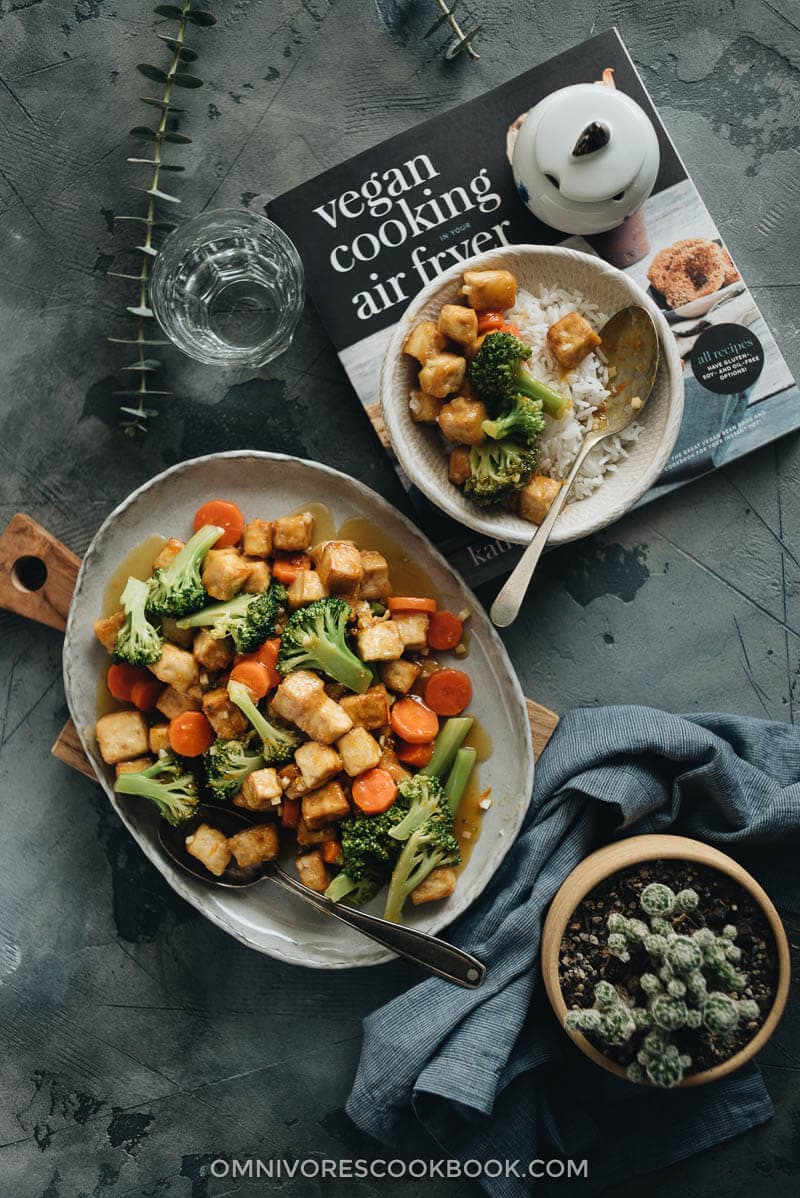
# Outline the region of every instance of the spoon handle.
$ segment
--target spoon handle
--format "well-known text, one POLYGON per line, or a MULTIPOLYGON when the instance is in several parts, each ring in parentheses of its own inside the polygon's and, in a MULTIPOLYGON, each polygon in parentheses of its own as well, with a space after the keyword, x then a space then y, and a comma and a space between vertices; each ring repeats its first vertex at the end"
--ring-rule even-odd
POLYGON ((473 989, 481 985, 486 973, 486 966, 473 956, 434 936, 332 901, 306 887, 274 864, 265 875, 285 889, 297 895, 313 906, 354 928, 392 952, 413 962, 430 972, 463 987, 473 989))
POLYGON ((518 614, 537 564, 549 538, 550 533, 587 455, 603 436, 589 433, 585 438, 568 475, 558 494, 553 501, 542 523, 538 528, 519 561, 495 599, 490 612, 491 619, 495 626, 503 628, 513 623, 518 614))

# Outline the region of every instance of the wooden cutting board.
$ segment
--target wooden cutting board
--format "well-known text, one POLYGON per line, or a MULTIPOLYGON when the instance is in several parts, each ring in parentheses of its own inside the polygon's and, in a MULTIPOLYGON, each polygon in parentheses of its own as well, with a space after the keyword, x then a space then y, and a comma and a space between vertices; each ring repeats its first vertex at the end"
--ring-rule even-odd
MULTIPOLYGON (((58 630, 64 630, 81 560, 32 518, 19 512, 11 520, 0 538, 0 607, 58 630)), ((84 753, 75 726, 68 720, 50 751, 67 765, 89 777, 95 778, 94 770, 84 753)), ((559 718, 554 712, 530 699, 526 699, 535 757, 539 757, 558 724, 559 718)))

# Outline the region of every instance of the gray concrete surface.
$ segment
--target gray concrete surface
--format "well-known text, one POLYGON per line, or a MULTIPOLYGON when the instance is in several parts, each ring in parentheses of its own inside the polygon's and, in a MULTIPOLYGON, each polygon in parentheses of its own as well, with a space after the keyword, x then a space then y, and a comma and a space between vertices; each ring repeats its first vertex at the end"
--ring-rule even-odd
MULTIPOLYGON (((321 1193, 369 1198, 381 1189, 410 1198, 417 1184, 212 1181, 203 1170, 215 1156, 349 1156, 373 1151, 342 1114, 359 1048, 361 1018, 410 982, 402 965, 355 974, 311 974, 266 960, 225 937, 172 895, 129 840, 97 787, 47 756, 65 714, 56 634, 0 613, 0 1195, 53 1198, 282 1193, 291 1198, 321 1193)), ((104 514, 133 487, 169 463, 204 451, 249 446, 298 452, 353 472, 396 502, 402 496, 313 312, 307 311, 292 353, 258 374, 212 372, 171 354, 168 378, 178 394, 142 444, 121 440, 110 394, 121 357, 103 338, 120 327, 125 294, 104 272, 124 268, 123 237, 112 235, 111 215, 138 201, 125 159, 128 127, 144 117, 134 62, 157 58, 156 21, 144 0, 0 0, 0 521, 22 507, 81 553, 104 514)), ((383 0, 383 24, 370 0, 209 0, 221 23, 195 38, 206 88, 189 96, 186 128, 197 138, 178 186, 189 212, 224 203, 260 209, 269 197, 384 137, 483 90, 595 31, 618 23, 672 133, 795 372, 800 371, 798 208, 800 19, 793 0, 563 0, 557 4, 469 0, 484 25, 480 63, 442 64, 434 39, 421 41, 434 4, 383 0)), ((549 555, 525 614, 506 639, 528 693, 562 711, 578 703, 645 702, 679 710, 718 708, 793 721, 800 698, 800 441, 794 437, 630 517, 599 537, 549 555)), ((798 1016, 791 1012, 761 1062, 779 1111, 773 1122, 731 1144, 615 1192, 628 1198, 646 1185, 652 1197, 797 1193, 798 1016)), ((432 1182, 430 1198, 473 1195, 469 1183, 432 1182)))

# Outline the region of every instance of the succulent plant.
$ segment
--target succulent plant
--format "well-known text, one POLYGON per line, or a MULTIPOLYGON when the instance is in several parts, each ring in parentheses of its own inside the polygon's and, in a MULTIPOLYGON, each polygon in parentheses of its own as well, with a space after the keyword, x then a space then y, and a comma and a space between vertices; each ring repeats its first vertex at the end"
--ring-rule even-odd
POLYGON ((675 892, 664 883, 654 882, 643 888, 639 902, 647 920, 631 918, 617 911, 608 914, 606 945, 609 955, 627 964, 632 960, 631 948, 640 946, 646 959, 638 980, 643 1002, 625 996, 606 978, 594 985, 594 1007, 570 1009, 565 1018, 565 1027, 594 1037, 601 1046, 616 1047, 629 1043, 636 1032, 647 1031, 634 1061, 627 1068, 628 1079, 664 1087, 679 1085, 693 1061, 682 1051, 672 1037, 683 1029, 704 1030, 717 1040, 729 1039, 740 1023, 757 1019, 760 1012, 755 1000, 737 996, 747 985, 747 977, 733 964, 741 960, 741 950, 735 943, 738 928, 728 923, 719 935, 706 925, 686 934, 674 925, 689 912, 700 917, 698 892, 688 888, 675 892))

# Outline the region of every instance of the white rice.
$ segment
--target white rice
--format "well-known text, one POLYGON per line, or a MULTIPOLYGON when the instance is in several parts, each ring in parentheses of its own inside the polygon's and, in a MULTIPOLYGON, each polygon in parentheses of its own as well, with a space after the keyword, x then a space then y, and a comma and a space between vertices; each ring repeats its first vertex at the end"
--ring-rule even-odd
MULTIPOLYGON (((534 376, 562 394, 569 394, 573 406, 560 422, 549 419, 540 443, 540 456, 536 472, 558 480, 565 478, 592 423, 594 411, 609 397, 607 366, 598 354, 590 352, 572 372, 564 373, 551 354, 546 339, 548 328, 569 312, 578 311, 598 333, 609 317, 597 305, 579 293, 559 288, 543 289, 538 296, 522 289, 518 290, 516 307, 506 314, 506 319, 519 328, 523 340, 532 346, 533 352, 528 368, 534 376)), ((641 425, 633 421, 621 434, 610 437, 590 453, 570 493, 570 501, 586 498, 601 484, 604 478, 618 469, 618 463, 628 456, 628 446, 638 438, 641 425)))

